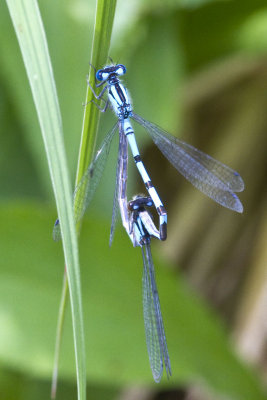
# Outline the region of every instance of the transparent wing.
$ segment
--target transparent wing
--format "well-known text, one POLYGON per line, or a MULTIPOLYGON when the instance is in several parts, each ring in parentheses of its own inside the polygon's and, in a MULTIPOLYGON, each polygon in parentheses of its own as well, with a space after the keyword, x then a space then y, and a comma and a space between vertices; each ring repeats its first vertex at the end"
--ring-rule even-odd
POLYGON ((112 129, 107 135, 104 140, 94 159, 86 171, 79 183, 75 189, 74 194, 74 214, 75 222, 78 222, 83 216, 92 199, 101 177, 103 173, 107 158, 110 149, 110 145, 117 127, 117 122, 112 129))
POLYGON ((151 252, 150 245, 146 243, 142 248, 143 263, 144 267, 143 272, 143 308, 146 340, 150 364, 152 372, 155 382, 160 382, 163 371, 163 362, 164 362, 168 378, 171 374, 171 369, 165 334, 162 317, 158 293, 155 278, 153 262, 151 252))
MULTIPOLYGON (((92 199, 99 182, 103 173, 107 158, 110 149, 110 145, 112 140, 118 124, 116 123, 110 132, 106 136, 97 152, 95 157, 81 179, 79 183, 76 187, 74 191, 74 197, 73 201, 74 207, 74 215, 75 223, 82 219, 83 216, 92 199)), ((57 220, 54 226, 53 237, 55 240, 59 240, 61 236, 60 233, 60 224, 58 220, 57 220)))
POLYGON ((128 166, 128 145, 126 137, 124 133, 123 127, 123 123, 119 122, 119 145, 117 165, 116 176, 116 182, 114 194, 113 204, 112 221, 110 235, 110 241, 109 243, 111 247, 114 234, 118 211, 118 207, 119 205, 123 225, 129 236, 129 220, 127 204, 127 188, 128 166))
POLYGON ((112 217, 112 221, 111 225, 109 242, 109 246, 111 246, 114 238, 115 228, 118 216, 118 203, 117 186, 117 176, 116 178, 116 184, 114 192, 113 202, 112 217))
POLYGON ((164 131, 156 125, 144 119, 138 115, 133 113, 132 118, 144 127, 148 132, 154 142, 163 154, 184 177, 205 194, 223 206, 241 213, 244 210, 242 204, 234 192, 241 192, 244 188, 244 183, 240 175, 232 169, 190 145, 185 143, 164 131))
POLYGON ((120 180, 121 170, 121 147, 119 143, 119 148, 118 155, 116 173, 116 180, 114 192, 113 202, 112 217, 112 221, 111 225, 109 242, 109 246, 111 246, 113 241, 115 229, 118 213, 118 192, 120 180))
POLYGON ((133 240, 132 233, 130 227, 129 214, 127 196, 127 189, 128 167, 128 143, 124 131, 124 124, 121 122, 119 122, 119 147, 117 167, 116 180, 116 184, 114 196, 112 221, 110 239, 110 245, 114 234, 115 224, 117 214, 118 206, 119 206, 120 213, 123 227, 124 227, 131 240, 133 240))

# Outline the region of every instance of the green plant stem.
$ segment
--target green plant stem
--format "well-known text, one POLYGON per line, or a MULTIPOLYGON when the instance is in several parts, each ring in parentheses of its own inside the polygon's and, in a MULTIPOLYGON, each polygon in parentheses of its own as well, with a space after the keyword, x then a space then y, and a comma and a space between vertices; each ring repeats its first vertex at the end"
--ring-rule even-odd
MULTIPOLYGON (((98 0, 97 4, 93 42, 91 57, 91 65, 98 67, 103 66, 107 59, 109 50, 116 5, 116 0, 98 0)), ((92 93, 89 87, 87 87, 86 99, 81 138, 76 178, 75 186, 77 185, 90 163, 94 152, 100 115, 100 110, 91 102, 94 98, 92 93)), ((57 387, 58 367, 63 328, 67 300, 68 288, 68 281, 66 278, 66 268, 64 274, 62 292, 57 327, 55 353, 51 392, 51 398, 55 400, 57 387)), ((94 87, 95 79, 95 73, 94 69, 90 67, 88 77, 90 84, 94 87)), ((79 233, 80 224, 77 224, 77 230, 79 233)))
MULTIPOLYGON (((108 56, 116 4, 116 0, 98 0, 97 4, 95 25, 91 58, 91 63, 94 67, 99 68, 105 64, 108 56)), ((99 109, 92 102, 94 98, 93 94, 89 87, 87 87, 86 100, 86 105, 84 114, 81 139, 76 180, 77 185, 91 161, 97 137, 97 131, 100 114, 99 109)), ((88 78, 91 85, 94 86, 95 82, 95 71, 90 66, 88 78)))

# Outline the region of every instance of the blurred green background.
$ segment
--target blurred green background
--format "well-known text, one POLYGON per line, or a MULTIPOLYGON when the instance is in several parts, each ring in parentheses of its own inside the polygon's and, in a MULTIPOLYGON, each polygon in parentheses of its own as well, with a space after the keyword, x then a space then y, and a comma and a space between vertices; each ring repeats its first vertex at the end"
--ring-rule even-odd
MULTIPOLYGON (((173 0, 163 1, 118 0, 110 55, 115 62, 124 63, 128 69, 124 81, 132 96, 135 111, 240 172, 246 184, 245 192, 239 195, 244 207, 244 214, 238 215, 219 206, 190 186, 167 162, 140 128, 136 129, 139 146, 151 178, 168 210, 169 224, 168 241, 153 245, 154 261, 173 373, 173 377, 157 385, 153 382, 146 351, 142 314, 141 284, 142 262, 140 249, 134 249, 118 222, 113 247, 108 247, 116 164, 117 138, 114 142, 105 173, 84 224, 80 242, 81 271, 87 354, 88 399, 184 399, 191 400, 214 399, 233 399, 254 400, 267 398, 263 388, 266 380, 267 230, 266 188, 267 96, 267 6, 264 0, 237 1, 173 0)), ((56 214, 51 184, 39 126, 21 56, 6 5, 0 2, 0 179, 0 399, 49 399, 56 325, 63 273, 63 256, 60 244, 53 243, 51 233, 56 214)), ((74 180, 79 145, 95 11, 95 0, 49 2, 40 0, 39 4, 45 28, 56 81, 63 121, 66 148, 71 175, 74 180)), ((68 308, 62 347, 58 399, 76 399, 75 372, 71 321, 68 308)), ((129 164, 129 197, 145 190, 131 160, 129 164)), ((102 117, 100 126, 102 138, 115 121, 111 112, 102 117)))

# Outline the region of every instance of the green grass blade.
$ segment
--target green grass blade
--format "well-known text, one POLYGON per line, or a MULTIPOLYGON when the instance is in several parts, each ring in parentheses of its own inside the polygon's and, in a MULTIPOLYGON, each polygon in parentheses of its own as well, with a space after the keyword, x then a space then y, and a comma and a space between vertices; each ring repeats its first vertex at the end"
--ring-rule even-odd
MULTIPOLYGON (((93 42, 92 48, 91 61, 92 65, 98 67, 104 65, 108 57, 116 4, 116 0, 98 0, 96 11, 93 42)), ((87 89, 84 115, 78 163, 76 178, 76 185, 80 180, 91 161, 93 154, 97 137, 97 131, 100 114, 100 112, 96 106, 91 102, 94 98, 89 86, 87 89)), ((68 280, 64 278, 62 290, 61 301, 59 311, 56 338, 56 344, 51 393, 52 393, 52 398, 56 398, 58 367, 62 334, 68 289, 68 280)), ((90 67, 88 76, 92 86, 94 86, 95 80, 95 71, 90 67)))
MULTIPOLYGON (((96 68, 102 67, 106 62, 109 54, 110 42, 116 5, 116 0, 98 0, 97 4, 95 24, 91 60, 92 65, 96 68)), ((76 180, 76 184, 79 182, 84 173, 91 161, 95 146, 97 135, 97 131, 100 114, 100 112, 96 106, 91 101, 96 99, 88 86, 86 97, 86 104, 84 115, 78 163, 77 175, 76 180)), ((95 71, 90 66, 89 71, 89 82, 94 88, 95 82, 95 71)))
POLYGON ((53 187, 61 226, 65 259, 67 267, 72 315, 77 377, 78 395, 78 400, 86 400, 86 375, 85 352, 81 294, 77 240, 73 216, 71 188, 64 149, 62 125, 55 84, 43 26, 36 0, 6 0, 22 54, 40 124, 53 187))

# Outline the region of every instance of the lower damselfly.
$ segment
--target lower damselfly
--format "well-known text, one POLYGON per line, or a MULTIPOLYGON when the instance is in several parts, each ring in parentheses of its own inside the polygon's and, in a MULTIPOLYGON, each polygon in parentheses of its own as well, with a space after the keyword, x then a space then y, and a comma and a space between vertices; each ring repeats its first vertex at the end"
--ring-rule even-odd
POLYGON ((128 203, 129 217, 129 235, 135 246, 140 246, 142 251, 143 263, 143 276, 142 280, 143 294, 143 310, 145 330, 146 341, 150 364, 153 376, 155 382, 160 382, 163 372, 163 368, 165 367, 168 379, 172 374, 163 321, 160 304, 158 291, 156 283, 154 266, 150 247, 151 237, 160 238, 159 232, 156 228, 151 217, 146 208, 153 205, 152 199, 148 197, 136 196, 133 200, 128 203))
POLYGON ((128 202, 127 197, 127 175, 128 153, 127 140, 120 123, 119 128, 119 148, 117 166, 115 191, 114 195, 111 233, 110 237, 112 241, 114 229, 117 205, 119 205, 122 223, 134 247, 141 247, 143 260, 143 277, 142 281, 143 291, 143 310, 146 340, 147 347, 151 369, 155 382, 159 382, 162 376, 164 365, 168 378, 171 374, 171 369, 167 345, 158 293, 155 276, 153 261, 151 252, 150 243, 152 237, 160 239, 160 234, 146 208, 154 206, 151 198, 140 195, 134 197, 132 201, 128 202))

